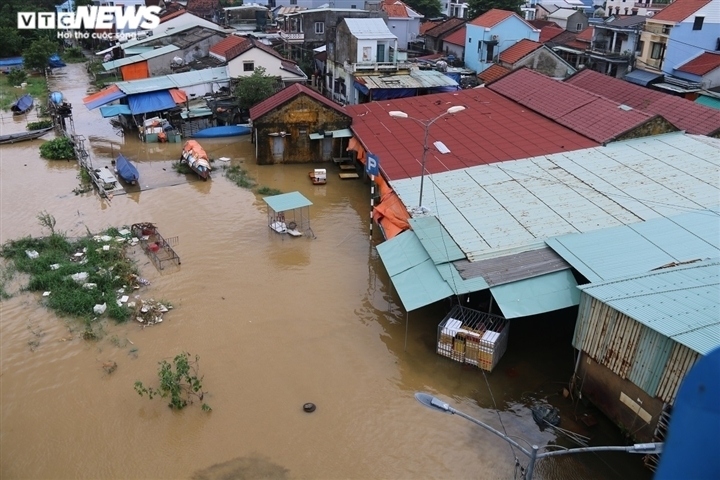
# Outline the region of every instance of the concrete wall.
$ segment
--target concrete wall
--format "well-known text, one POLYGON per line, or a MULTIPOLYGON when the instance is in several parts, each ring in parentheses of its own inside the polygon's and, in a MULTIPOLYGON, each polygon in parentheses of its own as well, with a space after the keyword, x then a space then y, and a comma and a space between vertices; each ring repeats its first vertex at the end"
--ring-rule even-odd
POLYGON ((573 67, 551 51, 543 47, 534 52, 513 65, 508 64, 504 62, 500 62, 501 65, 514 70, 525 66, 551 77, 556 78, 565 78, 572 74, 576 71, 573 67))
POLYGON ((217 43, 225 37, 223 35, 217 34, 200 41, 186 49, 180 50, 156 57, 147 60, 149 72, 151 77, 170 74, 174 73, 171 68, 171 63, 175 57, 182 57, 185 63, 191 62, 199 58, 207 56, 212 45, 217 43))

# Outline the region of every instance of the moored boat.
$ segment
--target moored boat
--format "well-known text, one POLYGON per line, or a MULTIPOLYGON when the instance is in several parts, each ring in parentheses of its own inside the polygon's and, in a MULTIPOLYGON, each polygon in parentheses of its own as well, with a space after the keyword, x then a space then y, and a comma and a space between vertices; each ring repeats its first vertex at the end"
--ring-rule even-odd
POLYGON ((115 162, 115 168, 116 172, 121 179, 127 183, 132 185, 136 184, 139 179, 139 173, 136 167, 124 156, 121 153, 117 158, 115 162))
POLYGON ((326 169, 315 169, 309 172, 309 176, 311 180, 314 185, 323 185, 327 183, 326 169))
POLYGON ((205 181, 209 178, 211 169, 208 156, 204 150, 197 141, 189 140, 184 145, 180 160, 181 162, 186 164, 199 176, 205 181))
POLYGON ((0 144, 10 144, 34 139, 42 136, 53 130, 53 127, 50 127, 41 129, 18 133, 3 135, 0 136, 0 144))
POLYGON ((54 91, 49 94, 49 100, 56 105, 59 105, 63 103, 63 101, 64 97, 62 93, 58 91, 54 91))
POLYGON ((20 115, 25 113, 29 111, 33 106, 34 102, 33 98, 30 94, 26 94, 21 97, 15 102, 12 104, 11 109, 14 115, 20 115))
POLYGON ((195 138, 216 138, 236 136, 246 135, 251 133, 251 129, 249 125, 237 124, 239 125, 231 125, 211 127, 196 132, 193 136, 195 138))

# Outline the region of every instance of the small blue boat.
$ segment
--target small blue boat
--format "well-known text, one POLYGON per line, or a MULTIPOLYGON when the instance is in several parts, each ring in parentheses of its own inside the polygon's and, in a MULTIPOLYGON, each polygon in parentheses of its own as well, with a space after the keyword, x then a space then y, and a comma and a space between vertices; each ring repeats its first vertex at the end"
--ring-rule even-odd
POLYGON ((20 115, 25 113, 29 111, 33 106, 34 102, 33 98, 30 94, 26 94, 18 99, 15 103, 12 104, 11 109, 14 115, 20 115))
POLYGON ((247 135, 251 133, 251 129, 249 125, 244 125, 241 124, 237 125, 233 125, 210 127, 199 131, 192 136, 195 138, 215 138, 247 135))
POLYGON ((52 54, 48 59, 48 66, 51 68, 58 68, 65 67, 66 65, 61 59, 59 55, 57 54, 52 54))
POLYGON ((120 154, 117 158, 115 164, 115 168, 117 173, 123 181, 132 185, 136 184, 139 179, 139 173, 137 169, 127 158, 120 154))

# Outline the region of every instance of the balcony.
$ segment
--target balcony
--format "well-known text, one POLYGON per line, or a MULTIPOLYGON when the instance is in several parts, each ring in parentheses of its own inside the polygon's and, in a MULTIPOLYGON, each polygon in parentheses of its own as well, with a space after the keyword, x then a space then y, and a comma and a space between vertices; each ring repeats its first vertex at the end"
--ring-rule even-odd
POLYGON ((411 68, 412 64, 408 62, 364 62, 352 63, 352 64, 345 62, 343 65, 343 69, 348 73, 352 74, 359 73, 370 73, 379 71, 383 72, 403 70, 411 68))
POLYGON ((286 43, 304 43, 304 32, 288 32, 280 31, 279 34, 281 39, 286 43))

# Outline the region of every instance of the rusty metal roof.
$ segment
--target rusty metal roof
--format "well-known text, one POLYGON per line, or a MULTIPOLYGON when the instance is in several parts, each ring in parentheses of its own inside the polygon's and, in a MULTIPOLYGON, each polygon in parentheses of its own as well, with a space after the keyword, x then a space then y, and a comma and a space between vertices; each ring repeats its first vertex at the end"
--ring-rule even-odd
POLYGON ((455 87, 458 85, 456 81, 444 73, 433 70, 414 70, 407 74, 377 75, 358 75, 354 78, 371 90, 376 89, 416 88, 455 87))

